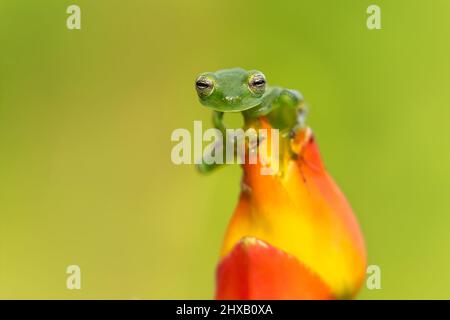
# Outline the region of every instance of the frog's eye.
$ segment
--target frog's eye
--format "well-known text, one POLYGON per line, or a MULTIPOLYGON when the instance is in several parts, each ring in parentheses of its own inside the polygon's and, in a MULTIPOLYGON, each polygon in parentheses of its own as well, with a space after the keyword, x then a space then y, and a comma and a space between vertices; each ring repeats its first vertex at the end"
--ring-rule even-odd
POLYGON ((266 81, 265 76, 261 73, 258 73, 251 75, 248 82, 248 86, 251 91, 255 94, 259 95, 264 93, 266 85, 266 81))
POLYGON ((212 93, 214 89, 214 83, 211 79, 203 75, 198 77, 195 84, 198 95, 202 97, 206 97, 212 94, 212 93))

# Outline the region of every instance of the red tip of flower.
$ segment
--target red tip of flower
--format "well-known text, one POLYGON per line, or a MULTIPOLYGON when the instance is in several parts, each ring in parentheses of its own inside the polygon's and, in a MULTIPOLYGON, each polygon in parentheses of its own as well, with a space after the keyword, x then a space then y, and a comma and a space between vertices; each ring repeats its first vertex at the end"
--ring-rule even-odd
POLYGON ((241 240, 228 255, 223 258, 217 269, 217 284, 216 299, 232 299, 247 300, 251 299, 262 300, 291 299, 299 300, 320 299, 334 299, 330 290, 319 277, 301 263, 294 257, 253 237, 246 237, 241 240))

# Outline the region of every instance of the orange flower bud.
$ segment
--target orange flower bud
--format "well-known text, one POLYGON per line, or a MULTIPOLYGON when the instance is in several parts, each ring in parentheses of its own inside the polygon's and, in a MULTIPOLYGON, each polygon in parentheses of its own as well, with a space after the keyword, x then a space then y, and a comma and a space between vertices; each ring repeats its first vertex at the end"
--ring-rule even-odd
MULTIPOLYGON (((299 131, 289 147, 297 154, 295 158, 283 148, 280 164, 281 172, 273 175, 261 175, 261 163, 243 165, 243 186, 239 201, 227 230, 221 253, 221 262, 218 268, 216 298, 239 299, 287 299, 335 297, 339 299, 353 297, 359 289, 365 275, 366 255, 363 238, 352 210, 345 197, 323 166, 318 149, 310 129, 306 128, 299 131), (256 244, 241 239, 257 239, 256 244), (243 273, 237 272, 240 267, 243 273)), ((263 128, 271 128, 263 119, 262 124, 263 128)), ((270 139, 261 143, 270 143, 270 139)))

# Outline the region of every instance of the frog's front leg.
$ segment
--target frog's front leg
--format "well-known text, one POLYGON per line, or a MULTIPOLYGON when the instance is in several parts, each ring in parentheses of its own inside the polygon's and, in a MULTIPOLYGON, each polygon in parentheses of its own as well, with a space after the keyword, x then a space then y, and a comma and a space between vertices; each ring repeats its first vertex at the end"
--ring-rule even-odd
MULTIPOLYGON (((210 163, 206 163, 202 156, 201 163, 196 165, 198 171, 203 174, 207 174, 213 171, 223 165, 225 163, 224 159, 221 164, 216 162, 210 163)), ((215 147, 214 146, 215 152, 220 152, 225 155, 225 151, 223 147, 223 143, 221 141, 217 141, 215 147)))
POLYGON ((224 113, 225 112, 213 111, 213 116, 212 118, 213 124, 215 128, 220 130, 224 138, 226 135, 226 127, 223 121, 224 113))
POLYGON ((281 105, 285 105, 285 106, 294 108, 300 105, 303 101, 303 97, 301 93, 295 90, 289 89, 282 89, 278 97, 278 101, 281 105))
POLYGON ((307 109, 304 104, 303 97, 299 91, 288 89, 281 89, 275 102, 276 109, 273 115, 275 124, 277 122, 281 124, 280 136, 288 141, 288 143, 282 145, 287 146, 287 150, 292 157, 296 157, 296 150, 292 146, 293 139, 296 137, 299 131, 305 128, 305 120, 307 112, 307 109))
POLYGON ((303 97, 301 93, 295 90, 287 89, 283 89, 279 96, 279 100, 281 104, 286 106, 289 108, 294 108, 296 111, 296 115, 295 123, 292 127, 291 130, 294 135, 297 131, 305 126, 305 121, 307 113, 307 109, 304 103, 303 97))
POLYGON ((214 150, 223 154, 221 163, 215 163, 217 162, 210 163, 206 163, 202 157, 201 163, 197 165, 197 169, 200 173, 205 174, 209 173, 221 166, 225 163, 226 155, 224 146, 226 145, 226 127, 223 121, 224 112, 213 111, 213 115, 212 119, 214 127, 220 131, 222 135, 222 141, 217 141, 214 150))

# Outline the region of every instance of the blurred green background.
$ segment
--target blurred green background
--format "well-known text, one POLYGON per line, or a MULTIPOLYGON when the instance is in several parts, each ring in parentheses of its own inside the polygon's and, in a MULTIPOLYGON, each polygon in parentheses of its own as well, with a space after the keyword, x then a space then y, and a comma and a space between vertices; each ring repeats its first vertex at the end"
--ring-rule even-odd
POLYGON ((213 297, 215 267, 224 230, 236 203, 239 189, 240 167, 229 166, 206 178, 197 174, 192 166, 175 166, 170 159, 172 131, 177 128, 192 128, 194 119, 209 122, 211 114, 198 103, 193 84, 197 73, 238 66, 264 71, 270 83, 301 90, 310 106, 309 122, 317 136, 326 165, 354 207, 367 241, 369 263, 382 267, 382 290, 363 289, 358 298, 450 298, 450 147, 450 89, 449 1, 366 0, 188 1, 49 0, 35 1, 1 0, 0 5, 0 298, 59 298, 192 299, 213 297), (66 8, 74 2, 82 8, 82 30, 69 31, 66 27, 66 8), (374 2, 382 8, 382 30, 369 31, 366 26, 366 8, 374 2), (82 269, 82 290, 66 290, 66 266, 77 263, 82 269))

